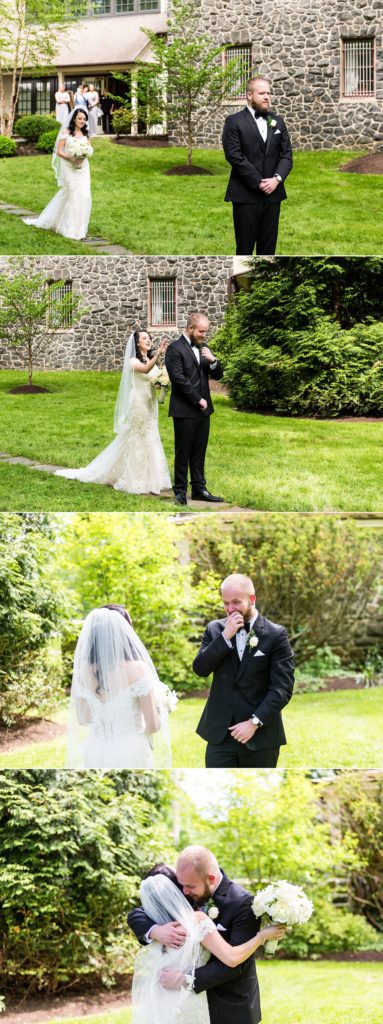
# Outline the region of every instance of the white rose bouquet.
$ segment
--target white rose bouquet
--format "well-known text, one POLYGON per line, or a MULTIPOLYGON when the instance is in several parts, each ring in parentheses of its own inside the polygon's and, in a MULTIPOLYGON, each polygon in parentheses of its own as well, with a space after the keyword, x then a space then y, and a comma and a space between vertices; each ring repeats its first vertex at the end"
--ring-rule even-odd
MULTIPOLYGON (((260 917, 265 914, 275 923, 290 925, 307 923, 313 912, 313 903, 306 895, 301 887, 283 880, 271 884, 256 894, 251 907, 256 917, 260 917)), ((274 954, 278 945, 278 940, 272 939, 265 942, 265 953, 270 956, 274 954)))
POLYGON ((176 691, 172 690, 165 684, 163 684, 162 703, 169 713, 172 713, 175 709, 177 705, 178 701, 178 697, 176 691))
POLYGON ((164 404, 165 399, 168 388, 170 384, 170 380, 167 371, 165 367, 162 367, 159 371, 159 373, 155 383, 155 387, 159 390, 158 399, 159 404, 164 404))
POLYGON ((82 161, 87 157, 93 156, 93 149, 88 140, 84 135, 82 138, 69 137, 67 141, 67 148, 68 154, 78 162, 78 166, 81 166, 82 161))

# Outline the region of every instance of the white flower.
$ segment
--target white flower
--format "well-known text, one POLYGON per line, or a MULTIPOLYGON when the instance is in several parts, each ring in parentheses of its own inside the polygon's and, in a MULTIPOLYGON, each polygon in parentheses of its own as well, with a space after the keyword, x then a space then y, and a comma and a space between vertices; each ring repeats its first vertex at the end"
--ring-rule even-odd
POLYGON ((163 694, 163 703, 168 712, 170 713, 174 711, 177 705, 178 701, 178 697, 175 691, 171 690, 169 687, 164 685, 163 694))
POLYGON ((93 150, 87 138, 85 136, 81 139, 70 137, 67 141, 67 148, 69 155, 78 159, 83 159, 92 155, 93 154, 93 150))
POLYGON ((259 641, 257 636, 252 636, 249 641, 249 646, 251 649, 255 648, 258 644, 259 641))
POLYGON ((275 119, 272 119, 271 122, 271 127, 274 128, 276 127, 277 123, 275 119))
POLYGON ((159 372, 156 383, 157 383, 161 386, 169 386, 170 382, 170 380, 167 372, 165 367, 163 367, 159 372))
POLYGON ((211 920, 215 920, 217 919, 219 915, 219 911, 217 907, 216 906, 212 906, 208 911, 208 915, 211 920))
POLYGON ((312 901, 308 899, 302 888, 285 881, 279 881, 268 886, 254 897, 252 907, 254 914, 258 917, 267 914, 273 921, 289 925, 306 923, 312 915, 313 909, 312 901))

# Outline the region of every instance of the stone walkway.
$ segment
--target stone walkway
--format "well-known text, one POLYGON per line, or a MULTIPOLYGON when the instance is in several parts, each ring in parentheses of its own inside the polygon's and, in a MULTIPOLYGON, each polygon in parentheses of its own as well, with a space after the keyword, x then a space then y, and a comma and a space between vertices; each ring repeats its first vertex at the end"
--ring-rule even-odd
MULTIPOLYGON (((225 502, 217 504, 194 500, 188 497, 188 504, 184 507, 179 507, 179 515, 185 515, 189 511, 193 511, 216 512, 220 511, 251 512, 249 509, 233 506, 225 502)), ((21 465, 30 469, 54 474, 62 466, 48 464, 21 456, 12 456, 4 452, 0 452, 0 463, 6 463, 12 465, 21 465)), ((174 506, 173 493, 170 489, 169 491, 164 491, 159 495, 150 495, 151 498, 166 499, 174 506)))
MULTIPOLYGON (((127 249, 120 245, 110 243, 105 239, 99 236, 89 236, 81 240, 81 244, 88 246, 96 253, 104 255, 132 255, 127 249)), ((0 201, 0 212, 19 217, 21 219, 25 217, 36 217, 36 212, 20 207, 16 205, 0 201)))

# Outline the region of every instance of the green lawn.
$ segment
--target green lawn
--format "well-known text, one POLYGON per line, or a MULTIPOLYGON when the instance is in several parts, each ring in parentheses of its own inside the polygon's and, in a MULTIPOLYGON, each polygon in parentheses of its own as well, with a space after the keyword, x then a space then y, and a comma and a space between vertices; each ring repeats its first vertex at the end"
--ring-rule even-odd
MULTIPOLYGON (((231 205, 223 202, 229 169, 221 150, 200 150, 195 152, 195 162, 213 172, 211 177, 201 176, 195 178, 166 176, 163 171, 185 161, 184 151, 176 148, 150 150, 118 146, 105 137, 96 140, 91 170, 92 176, 93 204, 89 233, 123 245, 131 252, 145 254, 234 254, 234 244, 231 205)), ((382 181, 379 175, 358 175, 339 172, 339 166, 361 153, 336 151, 332 152, 296 152, 293 171, 288 182, 288 202, 283 204, 278 250, 279 254, 381 254, 383 248, 382 181)), ((53 195, 55 185, 49 156, 2 159, 1 167, 0 199, 22 205, 39 212, 53 195)), ((0 219, 0 251, 7 254, 24 253, 79 252, 79 247, 64 239, 62 249, 55 235, 15 223, 15 218, 3 215, 0 219)))
MULTIPOLYGON (((233 505, 267 511, 376 512, 381 511, 383 482, 382 459, 383 423, 324 421, 271 417, 237 412, 227 397, 220 395, 214 397, 215 408, 207 459, 207 477, 210 488, 233 505)), ((51 388, 49 394, 11 395, 9 389, 25 381, 25 374, 18 371, 0 371, 0 451, 62 466, 84 466, 111 441, 114 404, 119 382, 119 374, 82 372, 36 373, 36 382, 51 388)), ((86 485, 29 469, 0 462, 0 510, 87 511, 123 509, 127 511, 174 511, 172 500, 128 495, 97 485, 86 485)), ((159 408, 161 434, 170 468, 173 464, 173 426, 168 417, 167 404, 159 408)))
MULTIPOLYGON (((276 961, 272 962, 259 961, 257 967, 260 982, 263 1024, 381 1024, 381 1010, 383 998, 383 972, 380 964, 276 961)), ((107 1010, 103 1013, 77 1018, 56 1018, 52 1012, 51 1024, 83 1024, 85 1019, 86 1024, 132 1024, 131 1010, 127 1005, 125 1009, 107 1010)), ((34 1024, 40 1024, 37 1012, 34 1024)))
MULTIPOLYGON (((284 712, 284 719, 288 744, 282 748, 279 767, 296 769, 326 767, 341 768, 383 768, 383 746, 381 724, 383 717, 383 688, 359 691, 343 691, 300 695, 291 702, 284 712)), ((195 698, 180 701, 171 719, 173 766, 177 768, 204 768, 205 743, 196 735, 195 730, 205 701, 195 698)), ((0 769, 58 768, 63 766, 65 761, 65 736, 52 742, 31 744, 11 753, 0 755, 0 769)), ((66 713, 65 708, 53 716, 55 721, 65 723, 66 713)))

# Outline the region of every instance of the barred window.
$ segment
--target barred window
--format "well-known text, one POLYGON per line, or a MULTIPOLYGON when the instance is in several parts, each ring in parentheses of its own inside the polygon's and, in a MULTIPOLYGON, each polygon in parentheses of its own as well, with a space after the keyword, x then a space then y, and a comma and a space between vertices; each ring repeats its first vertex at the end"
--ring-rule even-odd
POLYGON ((18 115, 28 114, 32 114, 32 82, 22 82, 20 86, 19 97, 18 99, 17 110, 18 115))
POLYGON ((243 99, 246 95, 246 85, 253 72, 252 45, 243 45, 241 46, 229 46, 225 52, 225 66, 227 67, 230 62, 234 62, 233 73, 233 77, 228 92, 229 99, 243 99))
POLYGON ((149 279, 149 315, 151 326, 176 326, 176 278, 149 279))
POLYGON ((342 97, 373 97, 375 93, 375 61, 374 38, 342 39, 342 97))
MULTIPOLYGON (((67 312, 63 320, 62 316, 62 309, 60 312, 60 317, 57 326, 63 330, 72 327, 73 323, 72 310, 72 305, 70 301, 72 294, 72 280, 61 281, 60 285, 49 291, 47 316, 51 328, 55 330, 55 308, 57 303, 61 303, 63 299, 68 298, 67 312)), ((48 280, 46 285, 51 289, 52 284, 58 284, 54 280, 48 280)))

